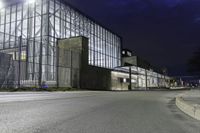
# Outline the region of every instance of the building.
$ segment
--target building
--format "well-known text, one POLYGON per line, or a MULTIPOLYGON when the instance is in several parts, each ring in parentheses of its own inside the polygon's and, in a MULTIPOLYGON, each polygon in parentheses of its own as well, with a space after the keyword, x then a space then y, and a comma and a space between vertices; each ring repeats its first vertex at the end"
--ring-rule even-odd
POLYGON ((123 49, 122 52, 122 66, 120 67, 115 68, 112 72, 112 85, 111 89, 114 90, 147 90, 151 88, 169 88, 170 86, 170 77, 168 77, 166 73, 163 70, 152 65, 147 61, 135 55, 134 54, 131 50, 123 49))
POLYGON ((129 57, 133 56, 133 52, 132 51, 127 49, 123 49, 122 52, 122 57, 129 57))
POLYGON ((2 53, 0 53, 0 88, 2 87, 6 87, 13 86, 14 84, 14 71, 12 62, 12 58, 11 55, 6 54, 2 53))
POLYGON ((10 1, 5 2, 3 8, 0 8, 0 53, 12 56, 12 77, 9 77, 14 81, 8 80, 7 81, 8 73, 3 75, 2 77, 0 87, 32 87, 41 86, 44 84, 54 87, 74 87, 86 89, 111 90, 131 90, 139 88, 156 87, 162 87, 166 86, 166 79, 165 75, 156 72, 144 61, 133 55, 131 51, 121 50, 122 46, 122 40, 120 36, 100 24, 63 0, 19 0, 14 2, 10 1))
POLYGON ((21 71, 25 72, 25 74, 21 74, 20 81, 22 85, 40 85, 44 81, 55 84, 54 83, 56 80, 57 53, 56 49, 57 45, 57 40, 60 39, 73 37, 80 36, 84 36, 88 38, 89 45, 88 48, 88 63, 92 66, 96 66, 101 68, 112 69, 116 67, 121 65, 121 37, 114 33, 110 30, 104 27, 95 21, 91 18, 85 15, 80 11, 70 5, 62 0, 20 0, 16 3, 11 3, 7 2, 5 7, 1 9, 0 14, 0 52, 1 52, 13 55, 13 60, 19 60, 20 57, 21 65, 21 71))

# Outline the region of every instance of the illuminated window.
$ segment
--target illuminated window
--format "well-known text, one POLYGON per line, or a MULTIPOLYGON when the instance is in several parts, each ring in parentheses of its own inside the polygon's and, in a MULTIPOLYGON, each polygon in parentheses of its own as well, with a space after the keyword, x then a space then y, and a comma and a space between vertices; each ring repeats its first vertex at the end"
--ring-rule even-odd
POLYGON ((15 50, 16 47, 16 52, 11 53, 14 60, 18 60, 20 58, 18 56, 19 36, 22 36, 22 47, 27 49, 27 56, 25 51, 22 51, 21 56, 21 60, 29 63, 27 70, 30 75, 34 78, 38 77, 40 58, 42 55, 42 61, 41 63, 43 71, 42 76, 45 80, 56 80, 56 72, 55 68, 56 64, 56 38, 67 38, 76 36, 83 35, 89 39, 89 56, 88 61, 90 65, 113 69, 114 68, 121 65, 121 41, 120 37, 97 23, 68 5, 64 3, 60 0, 23 0, 17 4, 12 4, 6 8, 1 9, 0 14, 0 50, 5 49, 15 50), (53 79, 49 74, 50 75, 54 75, 53 79), (43 53, 40 53, 41 49, 43 53))
POLYGON ((136 83, 137 81, 134 79, 131 80, 132 83, 136 83))
POLYGON ((26 51, 22 51, 21 56, 21 61, 26 61, 26 51))

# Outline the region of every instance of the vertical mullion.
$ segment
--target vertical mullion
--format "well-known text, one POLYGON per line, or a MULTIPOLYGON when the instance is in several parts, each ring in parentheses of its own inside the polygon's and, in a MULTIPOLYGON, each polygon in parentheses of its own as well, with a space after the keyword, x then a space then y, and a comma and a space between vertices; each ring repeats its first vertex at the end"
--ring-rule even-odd
POLYGON ((33 33, 34 31, 33 44, 33 52, 32 50, 33 58, 32 56, 33 60, 33 65, 32 63, 33 67, 32 74, 32 79, 36 79, 35 66, 36 65, 35 60, 35 55, 36 57, 35 50, 35 45, 36 31, 36 3, 34 3, 34 9, 33 10, 34 14, 33 19, 34 17, 34 27, 33 31, 34 29, 33 33))
MULTIPOLYGON (((23 14, 24 16, 24 4, 22 4, 22 9, 21 16, 22 14, 21 25, 21 35, 20 36, 24 35, 23 34, 23 23, 24 19, 23 21, 24 17, 23 14)), ((18 46, 19 48, 19 43, 18 46)), ((22 42, 23 42, 23 41, 22 40, 22 42)))
POLYGON ((86 36, 85 25, 85 17, 83 15, 83 24, 82 28, 83 32, 83 36, 86 36))
POLYGON ((76 22, 77 24, 77 15, 76 11, 74 12, 75 16, 75 22, 74 20, 75 24, 74 22, 74 28, 75 36, 77 36, 76 30, 77 26, 76 22))
POLYGON ((8 40, 9 44, 9 48, 11 48, 10 44, 11 32, 11 16, 12 10, 12 6, 10 6, 10 16, 9 29, 9 42, 8 40))
POLYGON ((70 18, 70 37, 72 36, 72 32, 71 34, 72 30, 72 17, 71 8, 69 8, 70 18))
POLYGON ((56 5, 55 0, 54 1, 54 11, 53 15, 54 13, 53 17, 54 21, 53 19, 54 22, 53 27, 54 33, 53 37, 54 35, 54 45, 55 47, 56 37, 55 39, 56 36, 55 31, 56 33, 55 28, 55 17, 56 13, 54 12, 56 12, 55 8, 56 10, 56 5))
POLYGON ((49 70, 50 69, 52 69, 50 68, 54 66, 51 66, 50 62, 49 64, 49 56, 55 56, 53 55, 49 55, 50 50, 49 52, 50 48, 49 37, 49 18, 50 20, 49 13, 49 0, 46 0, 48 1, 44 1, 46 2, 46 6, 48 7, 44 8, 47 10, 47 16, 46 14, 47 18, 47 80, 49 80, 49 74, 48 76, 49 70))
POLYGON ((59 38, 63 37, 62 36, 62 29, 61 31, 62 26, 61 28, 62 23, 62 19, 61 16, 62 18, 61 13, 61 1, 59 0, 59 15, 60 13, 59 17, 60 15, 59 20, 59 33, 60 31, 59 35, 60 34, 59 38))
POLYGON ((81 35, 82 37, 81 30, 82 30, 81 27, 81 18, 82 20, 80 13, 79 15, 79 37, 81 35))
POLYGON ((29 43, 30 35, 29 37, 30 34, 28 33, 32 31, 30 31, 32 28, 32 24, 30 29, 30 25, 29 24, 32 18, 28 15, 30 15, 30 9, 31 11, 30 6, 29 4, 28 8, 28 12, 27 15, 28 13, 27 22, 27 38, 26 51, 26 77, 27 79, 28 69, 28 60, 29 56, 28 58, 29 53, 29 49, 30 47, 29 43))
POLYGON ((92 21, 93 27, 92 31, 93 29, 92 37, 93 35, 93 50, 92 48, 93 54, 93 63, 94 67, 96 62, 95 61, 96 54, 95 56, 96 53, 95 50, 95 39, 96 41, 95 36, 95 23, 93 22, 92 21))
MULTIPOLYGON (((55 11, 56 7, 55 0, 53 0, 53 16, 52 14, 53 20, 53 25, 52 23, 53 29, 52 27, 53 33, 53 48, 55 48, 56 49, 56 53, 58 52, 57 49, 58 50, 57 47, 58 41, 57 43, 58 39, 57 41, 56 36, 55 31, 56 33, 55 28, 55 11)), ((56 64, 57 62, 56 58, 53 58, 53 64, 56 64)), ((55 53, 54 52, 54 54, 55 54, 55 53)), ((57 68, 57 65, 56 66, 57 68)), ((54 69, 55 71, 55 68, 54 69)), ((57 78, 58 78, 58 77, 57 76, 57 78)))
POLYGON ((5 13, 4 16, 4 33, 3 37, 4 35, 3 40, 3 49, 5 49, 5 38, 6 26, 6 10, 7 12, 6 8, 3 9, 5 10, 4 13, 5 13))
POLYGON ((95 53, 96 56, 96 62, 95 66, 99 66, 99 55, 98 57, 99 53, 98 48, 99 48, 98 39, 98 27, 96 23, 95 24, 95 40, 96 38, 95 42, 95 46, 97 47, 94 48, 95 50, 96 55, 95 53))
POLYGON ((90 41, 89 45, 90 59, 90 65, 93 65, 92 62, 93 64, 92 55, 93 57, 92 52, 91 46, 92 44, 92 25, 90 20, 88 20, 89 26, 90 31, 89 29, 89 35, 90 41))
POLYGON ((39 85, 41 86, 43 76, 42 78, 43 73, 42 75, 43 72, 42 69, 42 64, 43 58, 42 60, 43 56, 43 53, 42 55, 43 51, 43 46, 41 45, 43 45, 42 41, 43 33, 43 5, 42 4, 44 3, 41 3, 40 7, 41 5, 41 28, 40 26, 41 30, 40 28, 41 35, 40 33, 40 50, 39 65, 39 85))
MULTIPOLYGON (((15 37, 14 48, 18 47, 16 46, 17 44, 17 17, 18 11, 17 13, 18 8, 18 4, 16 4, 16 10, 15 17, 16 15, 15 22, 15 37)), ((16 60, 16 52, 14 52, 14 60, 16 60)))
POLYGON ((64 14, 64 18, 65 16, 64 21, 64 36, 66 39, 67 35, 67 32, 66 34, 67 30, 67 10, 65 8, 67 7, 64 7, 64 12, 63 10, 64 14))
POLYGON ((111 66, 113 70, 114 64, 114 49, 113 38, 113 34, 110 35, 112 35, 111 38, 111 47, 112 45, 111 49, 112 51, 111 58, 112 62, 112 66, 111 66))
POLYGON ((105 46, 104 44, 105 48, 105 54, 104 52, 105 58, 105 68, 107 68, 107 56, 106 52, 107 54, 106 45, 107 41, 106 43, 107 37, 107 32, 105 28, 104 32, 105 30, 105 46))

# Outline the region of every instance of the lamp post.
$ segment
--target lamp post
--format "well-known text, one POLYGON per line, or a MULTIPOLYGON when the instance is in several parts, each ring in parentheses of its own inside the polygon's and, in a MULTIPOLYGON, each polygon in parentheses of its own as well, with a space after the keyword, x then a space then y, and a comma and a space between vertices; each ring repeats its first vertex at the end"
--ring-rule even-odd
POLYGON ((148 88, 148 80, 147 82, 148 78, 148 75, 146 67, 145 70, 145 87, 147 92, 148 88))
POLYGON ((129 85, 128 89, 131 90, 132 90, 132 70, 130 65, 129 68, 129 85))

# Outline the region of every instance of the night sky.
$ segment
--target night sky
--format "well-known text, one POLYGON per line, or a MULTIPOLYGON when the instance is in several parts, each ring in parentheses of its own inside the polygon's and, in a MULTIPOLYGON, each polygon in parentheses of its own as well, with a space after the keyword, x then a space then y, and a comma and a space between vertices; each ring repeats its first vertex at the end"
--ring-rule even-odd
MULTIPOLYGON (((177 76, 190 75, 187 72, 187 61, 193 54, 198 47, 200 47, 200 0, 65 0, 69 3, 75 7, 79 9, 87 15, 90 16, 105 26, 117 33, 123 37, 123 47, 133 50, 135 54, 147 60, 153 64, 159 67, 167 67, 170 75, 177 76)), ((17 1, 15 0, 9 0, 12 1, 17 1)))
POLYGON ((107 27, 111 29, 116 32, 123 37, 123 46, 134 51, 138 55, 149 61, 153 64, 161 67, 166 66, 168 69, 170 75, 189 75, 186 70, 187 68, 187 60, 192 56, 194 51, 200 46, 200 0, 66 0, 70 3, 82 11, 107 27))

